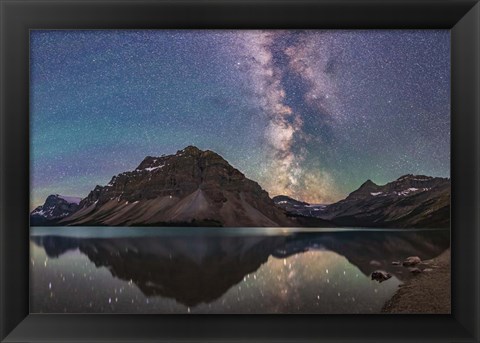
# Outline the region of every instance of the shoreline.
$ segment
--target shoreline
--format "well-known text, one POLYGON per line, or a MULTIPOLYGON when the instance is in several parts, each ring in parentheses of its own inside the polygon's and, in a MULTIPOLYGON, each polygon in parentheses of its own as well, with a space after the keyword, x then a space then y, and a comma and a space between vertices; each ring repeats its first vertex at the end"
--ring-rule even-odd
POLYGON ((409 280, 402 284, 390 300, 387 301, 382 308, 381 313, 388 313, 419 314, 451 314, 451 252, 449 248, 440 255, 430 260, 422 261, 421 266, 427 270, 409 280))

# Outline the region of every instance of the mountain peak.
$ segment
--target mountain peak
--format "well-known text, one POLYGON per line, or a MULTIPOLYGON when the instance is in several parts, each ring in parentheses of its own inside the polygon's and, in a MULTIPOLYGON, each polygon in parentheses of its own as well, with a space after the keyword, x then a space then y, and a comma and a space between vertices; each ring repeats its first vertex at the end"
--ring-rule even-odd
POLYGON ((356 199, 363 198, 366 196, 370 196, 371 192, 375 192, 380 186, 379 186, 369 179, 363 183, 358 189, 350 193, 346 199, 351 200, 356 199))
POLYGON ((58 220, 67 216, 73 213, 78 209, 81 198, 77 197, 58 195, 60 194, 50 194, 46 199, 44 204, 39 206, 33 210, 30 214, 31 219, 30 224, 34 226, 37 225, 42 225, 50 221, 58 220))
POLYGON ((78 205, 82 199, 81 197, 66 196, 59 194, 50 194, 46 199, 45 203, 56 202, 61 202, 63 201, 70 204, 71 203, 76 204, 78 205))
POLYGON ((188 146, 183 149, 177 151, 176 155, 180 155, 184 153, 186 154, 193 155, 198 155, 204 152, 195 146, 191 145, 188 146))
POLYGON ((94 189, 80 204, 81 209, 70 218, 70 223, 77 225, 87 222, 104 225, 130 225, 135 224, 144 225, 172 223, 181 223, 185 225, 204 223, 226 226, 275 226, 292 224, 282 211, 276 207, 266 192, 255 182, 246 178, 241 172, 233 167, 221 155, 209 150, 203 150, 191 145, 171 155, 158 157, 146 156, 135 170, 124 172, 112 177, 110 183, 103 187, 94 189))
POLYGON ((378 186, 378 185, 374 183, 374 182, 369 179, 363 183, 359 188, 360 189, 370 187, 374 187, 378 186))
POLYGON ((166 155, 164 154, 159 157, 151 156, 146 156, 138 166, 135 170, 138 171, 151 171, 162 168, 174 159, 180 157, 192 157, 196 158, 201 157, 213 157, 223 159, 220 155, 210 150, 206 150, 204 151, 191 144, 183 149, 179 150, 174 154, 170 155, 166 155))

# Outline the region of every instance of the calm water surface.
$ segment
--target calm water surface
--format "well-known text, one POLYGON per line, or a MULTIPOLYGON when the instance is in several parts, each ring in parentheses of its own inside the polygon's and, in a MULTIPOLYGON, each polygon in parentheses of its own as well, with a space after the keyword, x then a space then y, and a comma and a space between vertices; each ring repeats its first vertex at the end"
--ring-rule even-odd
POLYGON ((450 234, 448 230, 315 229, 255 228, 178 228, 58 227, 35 227, 31 229, 30 248, 30 302, 31 312, 56 313, 312 313, 379 313, 384 303, 395 293, 400 284, 412 276, 407 268, 392 265, 392 261, 398 261, 414 254, 425 260, 435 257, 448 248, 450 234), (386 270, 394 276, 381 284, 371 279, 370 274, 376 270, 386 270))

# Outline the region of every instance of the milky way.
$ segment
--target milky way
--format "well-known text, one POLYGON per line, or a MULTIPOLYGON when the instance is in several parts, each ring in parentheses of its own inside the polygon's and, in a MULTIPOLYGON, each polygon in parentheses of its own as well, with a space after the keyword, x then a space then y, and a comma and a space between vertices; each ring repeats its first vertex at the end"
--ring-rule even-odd
POLYGON ((174 153, 190 144, 215 151, 267 190, 271 195, 286 194, 309 202, 326 203, 339 200, 369 178, 378 183, 385 183, 408 173, 442 176, 450 176, 450 31, 163 31, 31 31, 31 131, 32 207, 41 203, 51 193, 84 196, 98 184, 107 184, 112 175, 135 168, 145 156, 174 153))

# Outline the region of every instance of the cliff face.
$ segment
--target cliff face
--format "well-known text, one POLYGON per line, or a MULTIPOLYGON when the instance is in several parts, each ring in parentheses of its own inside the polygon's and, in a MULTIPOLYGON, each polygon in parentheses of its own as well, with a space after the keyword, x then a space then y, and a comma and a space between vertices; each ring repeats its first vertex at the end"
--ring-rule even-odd
POLYGON ((62 221, 63 225, 188 225, 211 226, 287 226, 292 224, 282 211, 278 209, 265 191, 255 182, 247 178, 219 155, 209 150, 203 151, 192 145, 172 155, 157 157, 147 156, 134 171, 125 172, 113 177, 108 185, 95 187, 86 198, 81 201, 77 212, 62 221))

